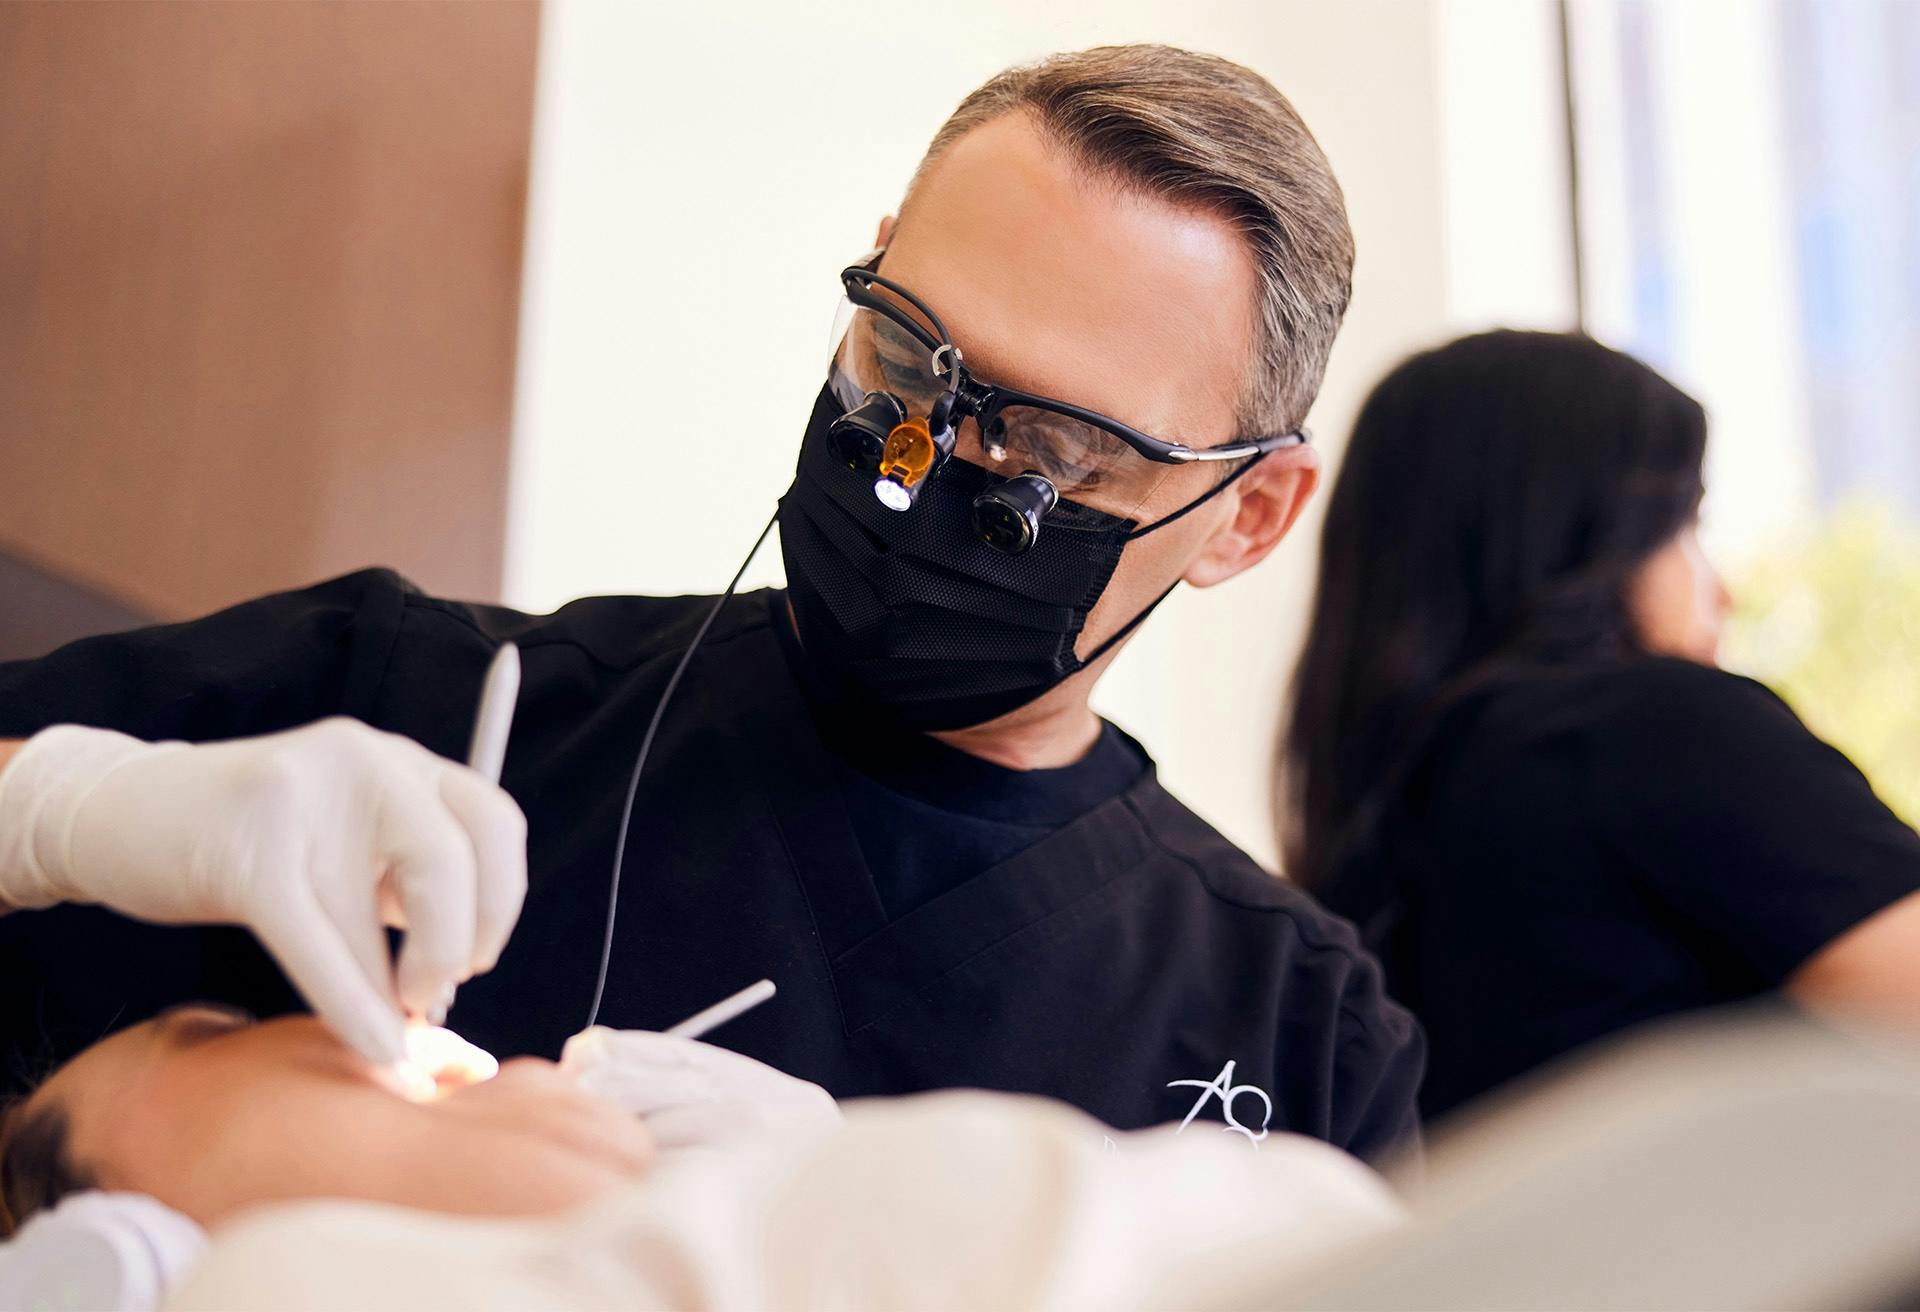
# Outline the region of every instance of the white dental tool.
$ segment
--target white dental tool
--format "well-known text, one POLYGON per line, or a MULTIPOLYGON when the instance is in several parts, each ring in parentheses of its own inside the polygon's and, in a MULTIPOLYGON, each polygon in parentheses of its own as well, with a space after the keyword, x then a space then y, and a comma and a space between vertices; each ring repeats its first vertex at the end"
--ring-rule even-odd
MULTIPOLYGON (((512 721, 521 683, 521 667, 517 647, 509 642, 500 646, 486 673, 480 702, 476 713, 468 758, 468 766, 494 784, 498 784, 504 763, 512 721)), ((427 1017, 429 1025, 442 1026, 454 1000, 454 988, 449 985, 436 1012, 427 1017)))
POLYGON ((731 996, 701 1011, 665 1031, 667 1035, 681 1038, 696 1039, 772 998, 777 991, 771 979, 763 979, 731 996))
POLYGON ((488 669, 474 725, 468 760, 469 766, 492 783, 499 783, 521 679, 521 668, 517 647, 510 642, 501 645, 488 669))

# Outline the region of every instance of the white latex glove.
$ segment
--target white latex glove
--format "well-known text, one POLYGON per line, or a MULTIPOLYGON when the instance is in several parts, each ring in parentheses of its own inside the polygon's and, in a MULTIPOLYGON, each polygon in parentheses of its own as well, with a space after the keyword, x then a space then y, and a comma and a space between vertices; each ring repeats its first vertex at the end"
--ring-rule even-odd
POLYGON ((33 736, 0 775, 0 903, 27 910, 63 902, 99 903, 129 916, 162 923, 232 923, 251 927, 322 1019, 368 1059, 384 1065, 404 1055, 402 1007, 425 1016, 440 1010, 455 985, 494 966, 518 917, 526 885, 525 819, 509 795, 473 772, 404 738, 335 717, 288 732, 205 745, 147 743, 107 730, 58 725, 33 736), (383 920, 408 929, 396 976, 382 928, 383 920))
POLYGON ((645 1031, 625 1031, 596 1026, 573 1036, 566 1043, 559 1066, 587 1090, 642 1118, 658 1147, 664 1150, 723 1145, 774 1130, 787 1137, 811 1136, 837 1127, 842 1117, 827 1090, 735 1052, 698 1041, 645 1031))

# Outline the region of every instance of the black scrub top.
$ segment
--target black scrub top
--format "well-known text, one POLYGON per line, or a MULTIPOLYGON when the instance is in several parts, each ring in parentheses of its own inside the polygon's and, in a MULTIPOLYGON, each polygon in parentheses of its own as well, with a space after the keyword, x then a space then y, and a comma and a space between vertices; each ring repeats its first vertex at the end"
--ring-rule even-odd
MULTIPOLYGON (((813 699, 780 592, 729 601, 676 693, 639 786, 601 1024, 662 1029, 765 975, 780 996, 714 1034, 714 1040, 849 1097, 963 1086, 1053 1095, 1123 1129, 1198 1117, 1306 1134, 1369 1156, 1413 1140, 1424 1042, 1348 926, 1238 851, 1161 788, 1145 753, 1110 726, 1084 761, 1059 771, 1007 772, 918 736, 862 731, 813 699)), ((449 1024, 494 1053, 552 1055, 586 1022, 603 931, 615 826, 640 733, 711 599, 590 598, 543 617, 425 597, 389 571, 367 571, 187 623, 78 642, 39 661, 0 666, 0 737, 21 736, 55 721, 109 726, 149 739, 210 740, 288 728, 337 712, 410 737, 453 759, 463 755, 485 666, 499 641, 520 644, 524 678, 502 782, 528 815, 530 888, 522 918, 496 970, 461 987, 449 1024)), ((142 926, 92 907, 0 916, 0 1072, 17 1082, 111 1029, 186 999, 221 1000, 268 1016, 299 1005, 278 970, 242 930, 142 926)))
POLYGON ((1538 672, 1484 694, 1447 718, 1391 827, 1381 857, 1322 890, 1327 905, 1355 919, 1387 967, 1390 989, 1426 1026, 1431 1051, 1422 1109, 1431 1117, 1602 1036, 1672 1013, 1745 999, 1773 990, 1827 942, 1920 886, 1920 837, 1884 805, 1848 758, 1813 735, 1778 697, 1753 680, 1676 659, 1646 658, 1609 665, 1538 672))

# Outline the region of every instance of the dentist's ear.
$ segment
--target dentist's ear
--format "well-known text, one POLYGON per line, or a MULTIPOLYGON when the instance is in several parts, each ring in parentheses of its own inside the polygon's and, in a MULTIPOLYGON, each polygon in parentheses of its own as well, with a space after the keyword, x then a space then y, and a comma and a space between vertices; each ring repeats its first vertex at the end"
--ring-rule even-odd
POLYGON ((1232 509, 1189 566, 1183 578, 1191 587, 1211 587, 1248 569, 1269 555, 1293 526, 1319 484, 1320 459, 1316 449, 1305 445, 1276 451, 1258 463, 1221 495, 1232 500, 1232 509))
POLYGON ((878 226, 875 244, 876 249, 884 248, 888 246, 897 224, 897 216, 889 214, 882 218, 878 226))

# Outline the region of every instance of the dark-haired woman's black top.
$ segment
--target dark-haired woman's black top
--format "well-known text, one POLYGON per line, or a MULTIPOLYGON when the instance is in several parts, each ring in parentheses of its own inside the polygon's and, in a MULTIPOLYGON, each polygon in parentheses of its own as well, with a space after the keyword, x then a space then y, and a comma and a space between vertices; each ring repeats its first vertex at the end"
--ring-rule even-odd
POLYGON ((1750 997, 1774 989, 1827 942, 1920 886, 1920 837, 1884 805, 1849 759, 1813 735, 1777 696, 1749 679, 1675 659, 1645 659, 1580 670, 1543 671, 1464 703, 1443 725, 1392 822, 1377 866, 1352 872, 1323 894, 1329 907, 1356 920, 1387 966, 1390 990, 1425 1023, 1431 1046, 1422 1110, 1429 1118, 1593 1040, 1658 1016, 1750 997))

